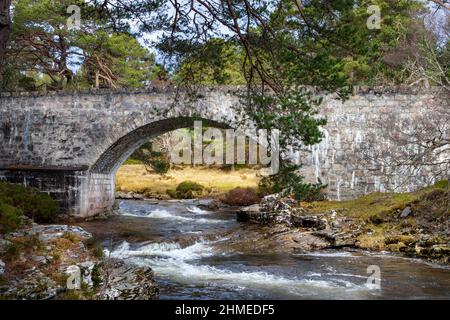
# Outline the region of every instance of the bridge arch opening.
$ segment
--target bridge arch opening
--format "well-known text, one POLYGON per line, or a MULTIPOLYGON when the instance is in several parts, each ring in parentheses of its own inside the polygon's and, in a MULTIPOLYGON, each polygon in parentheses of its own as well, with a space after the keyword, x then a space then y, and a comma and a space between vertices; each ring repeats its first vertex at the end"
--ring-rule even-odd
POLYGON ((202 121, 202 125, 206 127, 213 127, 223 129, 231 128, 229 125, 212 120, 196 117, 177 117, 156 121, 140 127, 130 132, 119 139, 110 146, 99 158, 90 169, 90 172, 96 174, 106 174, 111 175, 115 174, 120 167, 133 152, 149 140, 165 133, 179 129, 194 127, 194 121, 202 121))
MULTIPOLYGON (((143 196, 164 199, 174 197, 167 191, 175 190, 179 183, 190 181, 198 183, 204 187, 202 192, 198 196, 206 197, 223 195, 230 190, 239 187, 256 189, 259 179, 257 167, 239 166, 239 170, 229 170, 236 165, 229 165, 222 163, 195 165, 171 163, 171 169, 168 173, 163 175, 153 172, 143 163, 123 166, 127 159, 138 149, 147 142, 165 134, 180 129, 193 129, 196 121, 201 121, 202 129, 233 129, 230 124, 200 117, 189 117, 181 116, 152 122, 132 130, 115 141, 102 153, 86 173, 86 183, 80 199, 80 209, 77 215, 86 216, 91 216, 111 209, 116 202, 116 191, 120 192, 121 196, 143 196)), ((247 138, 257 144, 259 142, 250 134, 247 138)), ((171 143, 174 145, 179 138, 177 134, 171 143)), ((224 161, 227 154, 224 149, 223 155, 224 161)), ((218 143, 226 143, 224 134, 224 140, 218 143)), ((214 136, 214 140, 218 138, 214 136)))

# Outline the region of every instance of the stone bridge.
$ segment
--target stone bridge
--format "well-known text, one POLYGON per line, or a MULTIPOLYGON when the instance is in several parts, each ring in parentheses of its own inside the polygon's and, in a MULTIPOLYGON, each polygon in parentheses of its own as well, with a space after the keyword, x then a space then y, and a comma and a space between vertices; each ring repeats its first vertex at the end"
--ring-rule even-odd
MULTIPOLYGON (((175 129, 192 126, 194 120, 202 119, 205 125, 220 127, 231 126, 238 120, 232 107, 239 101, 230 88, 203 88, 196 95, 195 99, 186 94, 177 92, 173 89, 160 91, 136 92, 123 91, 119 92, 94 91, 67 93, 27 94, 3 94, 0 98, 0 180, 20 183, 38 188, 59 200, 64 211, 80 217, 91 216, 112 208, 114 201, 116 171, 134 150, 150 138, 175 129)), ((327 193, 330 198, 343 199, 353 197, 367 192, 388 190, 390 185, 384 185, 381 179, 383 173, 374 171, 355 160, 355 146, 363 143, 367 132, 376 130, 370 123, 380 112, 410 115, 423 111, 434 98, 431 92, 376 92, 369 90, 355 95, 344 103, 332 96, 326 96, 320 112, 330 121, 325 129, 325 140, 320 144, 310 148, 310 152, 293 154, 307 165, 302 169, 309 180, 315 181, 319 178, 328 185, 327 193)), ((409 184, 410 189, 430 182, 431 172, 424 172, 409 184)))

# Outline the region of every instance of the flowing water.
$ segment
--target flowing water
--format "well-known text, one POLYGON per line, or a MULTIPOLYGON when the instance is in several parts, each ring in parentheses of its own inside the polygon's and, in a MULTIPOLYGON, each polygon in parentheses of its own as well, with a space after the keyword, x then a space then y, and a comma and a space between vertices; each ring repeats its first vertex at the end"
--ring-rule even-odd
POLYGON ((420 299, 450 299, 450 269, 429 264, 416 260, 385 254, 377 254, 358 251, 324 251, 300 254, 275 253, 257 254, 248 245, 237 251, 227 247, 227 235, 234 230, 242 230, 243 226, 236 222, 233 212, 216 212, 201 210, 196 206, 194 201, 181 201, 177 202, 161 201, 157 203, 146 201, 125 200, 120 202, 120 214, 104 221, 94 221, 81 224, 103 243, 107 252, 113 257, 120 258, 139 265, 149 266, 153 269, 160 288, 160 299, 420 299), (379 266, 381 273, 381 289, 368 288, 367 283, 369 275, 366 268, 373 265, 379 266))

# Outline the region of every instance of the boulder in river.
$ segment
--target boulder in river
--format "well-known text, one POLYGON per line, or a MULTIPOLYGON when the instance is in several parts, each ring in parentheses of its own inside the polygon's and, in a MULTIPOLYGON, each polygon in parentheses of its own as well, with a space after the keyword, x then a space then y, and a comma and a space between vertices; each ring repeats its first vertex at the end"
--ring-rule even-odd
POLYGON ((279 194, 275 194, 264 197, 260 204, 250 206, 241 208, 241 210, 237 212, 237 220, 243 222, 257 223, 264 225, 284 224, 290 227, 299 228, 304 228, 316 230, 324 230, 327 226, 327 220, 318 215, 311 215, 307 214, 306 210, 298 206, 296 201, 294 199, 287 197, 283 197, 279 194))
POLYGON ((109 274, 108 278, 106 280, 105 287, 98 296, 99 299, 106 300, 154 300, 159 298, 159 290, 154 279, 154 273, 150 267, 141 267, 129 264, 119 259, 112 259, 105 264, 109 274))

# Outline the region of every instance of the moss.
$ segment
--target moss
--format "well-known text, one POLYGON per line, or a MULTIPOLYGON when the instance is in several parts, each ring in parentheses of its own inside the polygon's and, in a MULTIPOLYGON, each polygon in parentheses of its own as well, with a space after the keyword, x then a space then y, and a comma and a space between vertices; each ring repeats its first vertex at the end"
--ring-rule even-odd
POLYGON ((362 235, 357 238, 357 243, 358 247, 365 249, 374 250, 383 250, 385 247, 385 240, 383 235, 362 235))
POLYGON ((409 218, 407 218, 399 222, 399 227, 402 228, 408 228, 415 227, 417 224, 417 222, 415 218, 411 217, 409 218))
POLYGON ((407 193, 402 194, 388 193, 373 193, 354 200, 342 201, 326 201, 312 202, 310 207, 313 212, 317 213, 326 212, 332 210, 341 211, 345 211, 346 215, 357 218, 361 218, 365 220, 380 219, 385 219, 389 213, 395 212, 404 208, 410 204, 418 200, 418 195, 407 193))
POLYGON ((386 245, 397 244, 399 243, 408 244, 408 245, 415 242, 415 238, 413 236, 405 235, 396 235, 394 236, 390 236, 386 237, 385 242, 386 245))
POLYGON ((124 162, 124 165, 140 165, 144 163, 141 160, 133 159, 130 158, 128 159, 124 162))
MULTIPOLYGON (((358 218, 374 224, 380 224, 387 221, 394 216, 397 216, 402 210, 408 206, 412 207, 414 213, 428 212, 432 211, 436 219, 448 213, 449 209, 447 204, 450 198, 449 191, 442 189, 447 180, 436 183, 436 185, 419 190, 415 192, 407 193, 382 193, 378 192, 369 194, 353 200, 341 201, 320 201, 307 203, 305 206, 313 213, 321 213, 335 210, 353 218, 358 218)), ((413 226, 416 222, 408 217, 408 222, 413 226)))
POLYGON ((391 244, 386 246, 386 249, 392 252, 401 252, 404 248, 408 247, 402 242, 397 242, 399 243, 391 244))
POLYGON ((56 262, 60 261, 61 257, 61 254, 60 253, 55 251, 56 252, 52 252, 52 256, 54 261, 56 262))
POLYGON ((436 182, 433 186, 434 188, 445 189, 449 189, 450 187, 450 180, 446 179, 447 180, 443 180, 436 182))

